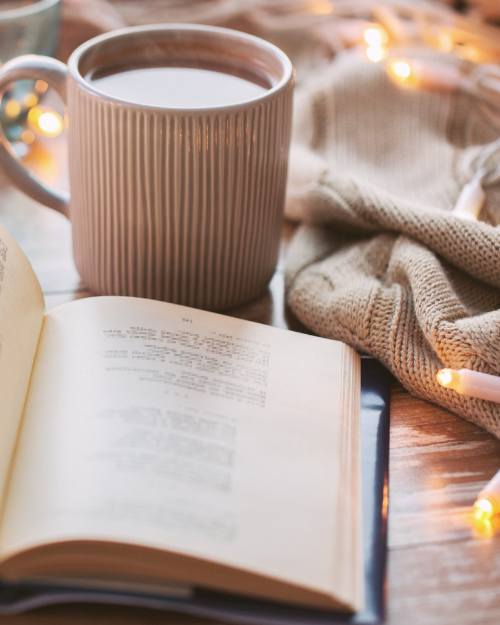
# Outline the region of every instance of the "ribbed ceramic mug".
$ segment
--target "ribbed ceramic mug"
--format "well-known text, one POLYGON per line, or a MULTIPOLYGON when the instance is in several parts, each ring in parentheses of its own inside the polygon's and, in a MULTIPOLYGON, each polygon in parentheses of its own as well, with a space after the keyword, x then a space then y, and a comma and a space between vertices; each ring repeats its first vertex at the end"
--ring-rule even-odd
POLYGON ((258 38, 235 31, 208 26, 168 24, 131 28, 105 34, 83 44, 71 56, 67 66, 51 58, 24 55, 7 63, 0 73, 0 90, 11 81, 25 78, 42 79, 55 88, 68 107, 70 194, 42 182, 24 168, 6 141, 0 144, 0 161, 13 182, 31 197, 68 216, 72 223, 75 264, 84 282, 94 293, 147 297, 213 310, 228 308, 254 298, 264 290, 275 269, 280 238, 287 169, 294 75, 290 61, 280 49, 258 38), (255 77, 267 87, 258 97, 228 105, 204 108, 167 108, 129 102, 106 94, 85 78, 92 69, 118 60, 124 64, 129 57, 132 64, 144 58, 156 64, 207 66, 232 74, 255 77))

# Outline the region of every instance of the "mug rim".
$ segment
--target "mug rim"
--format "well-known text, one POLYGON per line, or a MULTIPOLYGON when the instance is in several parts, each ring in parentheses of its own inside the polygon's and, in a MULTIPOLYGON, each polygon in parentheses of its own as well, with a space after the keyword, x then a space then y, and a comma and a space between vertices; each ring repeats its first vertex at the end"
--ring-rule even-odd
POLYGON ((272 98, 294 80, 294 70, 291 62, 287 55, 278 47, 263 39, 237 30, 208 25, 175 23, 166 23, 129 27, 111 31, 98 36, 83 43, 72 53, 67 63, 69 76, 74 80, 81 89, 92 95, 118 105, 155 112, 166 111, 176 114, 197 114, 201 112, 232 111, 244 109, 272 98), (229 35, 256 45, 274 55, 281 63, 283 70, 282 75, 276 84, 262 93, 252 98, 232 104, 201 107, 173 107, 152 105, 144 103, 138 103, 111 95, 100 90, 86 80, 82 75, 79 68, 79 63, 84 53, 93 47, 111 39, 126 37, 131 34, 153 32, 175 31, 176 30, 183 31, 202 32, 217 35, 229 35))
POLYGON ((44 11, 61 2, 61 0, 36 0, 35 2, 21 7, 4 10, 0 10, 0 22, 10 21, 13 19, 28 17, 44 11))

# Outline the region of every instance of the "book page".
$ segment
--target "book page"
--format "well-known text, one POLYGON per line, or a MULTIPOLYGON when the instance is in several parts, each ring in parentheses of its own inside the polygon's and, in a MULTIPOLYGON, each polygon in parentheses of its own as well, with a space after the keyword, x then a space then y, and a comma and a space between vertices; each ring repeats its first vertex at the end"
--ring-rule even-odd
POLYGON ((340 405, 345 350, 351 349, 340 343, 169 304, 131 298, 103 297, 77 301, 49 312, 45 317, 1 534, 0 554, 3 558, 38 544, 82 538, 125 542, 170 550, 238 567, 330 593, 333 581, 351 563, 342 563, 334 552, 338 528, 338 506, 340 485, 341 431, 340 405))
POLYGON ((44 312, 44 299, 39 283, 27 258, 6 229, 0 223, 0 506, 3 502, 6 483, 15 446, 43 318, 44 312))

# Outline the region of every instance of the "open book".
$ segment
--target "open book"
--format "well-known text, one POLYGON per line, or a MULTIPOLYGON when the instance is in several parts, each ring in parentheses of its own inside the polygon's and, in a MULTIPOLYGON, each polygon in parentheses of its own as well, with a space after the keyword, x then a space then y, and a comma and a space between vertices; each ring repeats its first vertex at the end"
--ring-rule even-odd
POLYGON ((364 600, 361 530, 359 418, 360 362, 356 352, 341 343, 161 302, 121 297, 95 297, 72 302, 44 314, 44 297, 30 264, 10 235, 0 226, 0 577, 5 580, 125 589, 149 589, 158 594, 185 594, 198 587, 282 603, 353 612, 362 609, 364 600))

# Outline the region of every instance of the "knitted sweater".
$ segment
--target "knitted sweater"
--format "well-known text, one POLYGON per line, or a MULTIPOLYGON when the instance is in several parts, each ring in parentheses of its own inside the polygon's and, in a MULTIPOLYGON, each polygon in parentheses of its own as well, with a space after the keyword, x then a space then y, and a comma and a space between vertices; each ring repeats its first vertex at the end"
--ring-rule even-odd
MULTIPOLYGON (((371 64, 353 57, 338 61, 309 80, 297 93, 286 212, 289 217, 303 222, 290 246, 286 278, 287 302, 297 317, 318 335, 343 341, 380 359, 411 393, 446 407, 500 437, 500 404, 463 396, 436 383, 436 372, 443 367, 472 369, 500 375, 500 228, 500 184, 486 187, 487 199, 478 222, 464 220, 450 213, 464 184, 468 182, 485 145, 500 137, 500 112, 469 96, 406 89, 393 84, 382 64, 371 64)), ((500 153, 494 153, 486 163, 492 170, 500 163, 500 153)))

